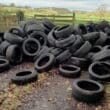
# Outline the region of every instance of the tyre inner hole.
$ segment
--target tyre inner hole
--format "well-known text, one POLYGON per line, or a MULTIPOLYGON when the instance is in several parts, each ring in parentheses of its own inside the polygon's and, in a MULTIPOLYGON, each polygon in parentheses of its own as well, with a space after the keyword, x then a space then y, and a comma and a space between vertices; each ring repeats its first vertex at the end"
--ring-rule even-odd
POLYGON ((88 33, 87 32, 87 30, 85 26, 84 25, 80 25, 79 27, 83 33, 84 34, 88 33))
POLYGON ((83 89, 91 91, 94 91, 99 89, 99 86, 91 82, 85 81, 80 81, 82 82, 78 82, 78 86, 83 89))
POLYGON ((97 47, 95 47, 91 49, 91 52, 95 52, 93 53, 98 52, 101 50, 101 49, 97 47))
POLYGON ((110 74, 109 68, 106 66, 101 65, 97 64, 93 67, 93 70, 96 74, 101 75, 105 75, 110 74))
POLYGON ((69 66, 64 66, 62 67, 64 70, 75 71, 76 69, 76 68, 69 66))
POLYGON ((0 60, 0 64, 4 64, 6 62, 4 60, 0 60))
POLYGON ((49 56, 47 56, 43 58, 39 61, 38 65, 41 66, 45 65, 49 60, 49 56))
POLYGON ((20 72, 15 76, 23 76, 30 75, 32 73, 30 71, 26 71, 24 72, 20 72))
POLYGON ((38 50, 38 44, 37 43, 33 41, 30 41, 26 43, 25 47, 28 52, 33 54, 34 53, 38 50))
POLYGON ((68 27, 70 25, 65 25, 67 26, 64 26, 58 29, 58 31, 60 31, 68 27))

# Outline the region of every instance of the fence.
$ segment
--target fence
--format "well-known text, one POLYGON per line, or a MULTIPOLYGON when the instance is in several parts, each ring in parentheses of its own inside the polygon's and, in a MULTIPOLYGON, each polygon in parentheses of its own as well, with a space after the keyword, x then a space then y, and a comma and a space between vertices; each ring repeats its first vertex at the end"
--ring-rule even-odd
POLYGON ((34 18, 38 20, 42 20, 42 18, 47 18, 54 22, 54 23, 59 25, 68 24, 74 24, 75 20, 75 13, 71 14, 73 15, 34 15, 34 18))
POLYGON ((16 16, 7 16, 9 17, 5 16, 1 16, 3 17, 0 16, 0 33, 1 32, 7 31, 10 27, 17 25, 18 21, 17 22, 16 16))
MULTIPOLYGON (((30 16, 26 16, 26 19, 34 18, 38 20, 42 20, 42 18, 46 18, 45 17, 49 19, 55 23, 55 24, 60 25, 70 24, 79 23, 87 23, 87 22, 92 20, 87 18, 82 19, 84 18, 76 18, 75 13, 74 13, 70 15, 38 15, 30 16)), ((0 32, 4 32, 8 30, 13 26, 17 25, 18 24, 18 20, 17 20, 16 16, 3 16, 5 17, 1 16, 3 17, 0 16, 0 32)), ((99 19, 97 22, 100 21, 99 19)))

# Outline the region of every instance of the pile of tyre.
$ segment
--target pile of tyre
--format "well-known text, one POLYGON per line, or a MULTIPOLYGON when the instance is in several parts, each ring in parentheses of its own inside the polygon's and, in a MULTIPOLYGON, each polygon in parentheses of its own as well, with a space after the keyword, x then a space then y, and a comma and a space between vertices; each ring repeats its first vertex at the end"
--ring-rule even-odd
POLYGON ((11 80, 13 83, 20 84, 26 84, 26 83, 34 81, 38 79, 38 74, 43 72, 48 71, 54 67, 54 68, 58 68, 59 74, 65 77, 72 78, 77 78, 82 74, 86 74, 81 71, 88 71, 89 77, 89 79, 78 79, 74 81, 72 86, 73 88, 73 95, 76 99, 89 103, 93 103, 100 100, 103 97, 104 93, 104 84, 105 82, 109 82, 110 78, 110 26, 108 22, 106 21, 102 21, 98 24, 91 22, 85 25, 86 24, 72 25, 66 25, 61 27, 57 26, 54 24, 49 20, 45 18, 41 22, 31 19, 33 20, 23 21, 19 22, 19 26, 13 27, 7 32, 3 33, 0 33, 0 72, 2 72, 8 69, 13 66, 17 65, 25 61, 29 61, 34 62, 34 65, 35 71, 25 70, 23 70, 17 73, 13 76, 11 80))

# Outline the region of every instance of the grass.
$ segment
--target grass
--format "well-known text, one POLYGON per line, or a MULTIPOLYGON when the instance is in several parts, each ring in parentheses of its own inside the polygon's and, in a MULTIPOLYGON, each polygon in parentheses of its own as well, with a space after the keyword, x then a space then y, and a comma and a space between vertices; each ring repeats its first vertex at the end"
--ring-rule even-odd
MULTIPOLYGON (((0 7, 0 14, 1 18, 3 16, 7 16, 16 15, 16 12, 19 10, 23 11, 25 16, 25 19, 33 18, 35 14, 50 15, 57 15, 59 13, 57 9, 57 11, 53 9, 35 9, 29 8, 13 7, 8 7, 2 6, 4 7, 0 7)), ((88 21, 99 22, 99 21, 104 19, 110 21, 110 13, 108 12, 104 13, 103 17, 100 12, 94 11, 96 12, 76 12, 75 17, 75 23, 77 24, 84 23, 84 24, 88 22, 88 21)), ((0 24, 1 26, 0 31, 6 31, 11 27, 18 24, 16 23, 18 22, 13 22, 13 20, 5 21, 6 20, 2 21, 4 20, 1 21, 0 19, 0 24)), ((66 12, 64 13, 62 9, 62 11, 63 12, 58 15, 72 16, 72 13, 70 12, 66 13, 66 12)), ((65 24, 70 24, 73 22, 71 21, 66 22, 68 23, 64 22, 61 23, 57 22, 56 24, 64 25, 65 24)), ((60 18, 64 20, 66 20, 64 19, 68 20, 72 18, 60 18)), ((61 13, 61 9, 60 11, 61 13)), ((55 19, 57 19, 56 17, 55 19)), ((58 19, 60 19, 59 17, 58 19)))

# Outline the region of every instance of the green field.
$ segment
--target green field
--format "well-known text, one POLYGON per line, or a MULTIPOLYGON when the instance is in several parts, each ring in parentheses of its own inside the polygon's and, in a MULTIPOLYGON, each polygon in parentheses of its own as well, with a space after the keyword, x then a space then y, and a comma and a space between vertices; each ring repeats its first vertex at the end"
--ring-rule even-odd
POLYGON ((68 9, 60 8, 35 8, 33 9, 29 7, 15 7, 5 6, 1 6, 0 9, 0 31, 6 31, 11 27, 15 25, 17 25, 18 21, 17 20, 9 19, 6 17, 15 16, 16 16, 16 12, 20 10, 21 11, 23 11, 25 16, 25 20, 32 18, 34 18, 35 14, 36 16, 37 14, 36 19, 40 19, 44 18, 37 15, 41 14, 39 15, 45 15, 50 16, 52 17, 47 17, 52 20, 57 24, 61 25, 68 24, 73 24, 73 22, 77 24, 82 23, 86 23, 90 21, 97 22, 98 22, 105 19, 106 20, 110 21, 110 12, 103 13, 99 11, 91 12, 81 12, 79 11, 75 12, 75 17, 73 20, 73 12, 69 11, 68 9), (64 17, 58 17, 60 16, 66 16, 64 17), (6 19, 4 18, 5 16, 6 18, 6 19), (57 17, 54 16, 59 16, 57 17))

